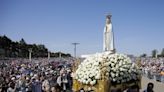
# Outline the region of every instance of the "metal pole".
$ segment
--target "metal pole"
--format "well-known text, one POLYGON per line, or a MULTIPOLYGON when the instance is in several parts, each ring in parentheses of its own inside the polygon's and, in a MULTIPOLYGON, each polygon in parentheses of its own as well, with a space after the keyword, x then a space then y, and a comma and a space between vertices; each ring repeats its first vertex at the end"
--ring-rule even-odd
POLYGON ((74 55, 76 59, 76 46, 75 44, 74 52, 75 54, 74 55))
POLYGON ((71 44, 75 45, 74 46, 74 56, 76 59, 76 45, 81 44, 79 43, 75 43, 77 42, 71 44))

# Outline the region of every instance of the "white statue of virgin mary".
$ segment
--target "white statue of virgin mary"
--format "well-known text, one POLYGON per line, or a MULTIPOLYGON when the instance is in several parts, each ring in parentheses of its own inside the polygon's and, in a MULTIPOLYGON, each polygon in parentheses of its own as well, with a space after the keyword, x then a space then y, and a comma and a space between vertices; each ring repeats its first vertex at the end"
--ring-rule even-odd
POLYGON ((104 30, 104 43, 103 50, 105 51, 109 51, 113 53, 115 52, 114 41, 114 36, 112 28, 111 15, 107 15, 106 18, 106 22, 104 30))

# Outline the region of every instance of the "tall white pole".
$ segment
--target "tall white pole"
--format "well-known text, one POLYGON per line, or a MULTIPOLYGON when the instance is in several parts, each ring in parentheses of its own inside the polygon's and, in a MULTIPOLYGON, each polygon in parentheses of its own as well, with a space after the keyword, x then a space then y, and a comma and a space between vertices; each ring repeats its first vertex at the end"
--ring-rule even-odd
POLYGON ((48 51, 48 61, 50 58, 50 51, 48 51))
POLYGON ((31 58, 32 48, 29 48, 29 60, 31 63, 31 58))
POLYGON ((59 52, 59 57, 61 60, 61 52, 59 52))

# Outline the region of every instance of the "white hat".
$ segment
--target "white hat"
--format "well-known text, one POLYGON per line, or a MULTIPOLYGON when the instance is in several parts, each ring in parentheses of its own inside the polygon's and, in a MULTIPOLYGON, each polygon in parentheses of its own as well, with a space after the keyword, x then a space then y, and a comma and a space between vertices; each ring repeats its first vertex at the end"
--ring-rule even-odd
POLYGON ((15 80, 15 77, 12 77, 11 80, 15 80))
POLYGON ((37 77, 39 75, 35 74, 34 73, 34 77, 37 77))
POLYGON ((35 77, 30 78, 33 79, 35 79, 35 77))
POLYGON ((53 73, 53 70, 51 70, 50 73, 53 73))
POLYGON ((26 77, 26 80, 29 80, 29 77, 26 77))
POLYGON ((31 78, 33 75, 33 73, 30 73, 31 78))
POLYGON ((46 76, 48 73, 49 72, 45 72, 46 76))

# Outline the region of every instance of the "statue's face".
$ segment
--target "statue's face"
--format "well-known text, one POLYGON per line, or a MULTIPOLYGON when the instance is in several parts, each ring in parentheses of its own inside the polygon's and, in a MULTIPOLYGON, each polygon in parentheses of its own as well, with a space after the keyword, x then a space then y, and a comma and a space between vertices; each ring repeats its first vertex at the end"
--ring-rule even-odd
POLYGON ((106 20, 106 24, 110 24, 111 22, 111 18, 110 20, 107 16, 106 20))

